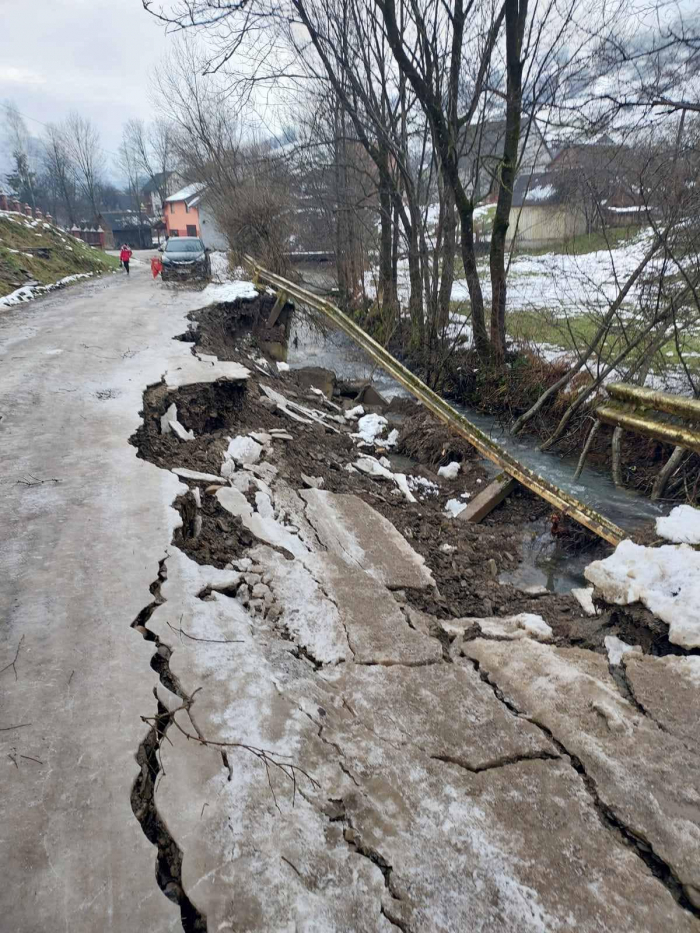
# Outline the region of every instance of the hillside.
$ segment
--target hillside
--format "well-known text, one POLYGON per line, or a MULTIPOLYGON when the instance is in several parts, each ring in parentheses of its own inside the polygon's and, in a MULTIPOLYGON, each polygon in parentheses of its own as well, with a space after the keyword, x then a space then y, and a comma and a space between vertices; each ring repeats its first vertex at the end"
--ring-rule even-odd
POLYGON ((117 259, 93 248, 56 227, 43 221, 37 221, 14 212, 0 212, 0 307, 20 303, 45 292, 81 279, 118 269, 117 259))

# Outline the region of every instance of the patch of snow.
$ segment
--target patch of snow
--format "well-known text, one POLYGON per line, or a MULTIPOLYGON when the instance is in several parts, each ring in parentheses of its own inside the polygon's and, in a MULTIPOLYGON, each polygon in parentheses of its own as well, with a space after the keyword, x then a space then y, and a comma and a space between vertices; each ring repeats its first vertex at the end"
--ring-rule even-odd
POLYGON ((361 405, 359 405, 345 412, 345 418, 349 420, 356 420, 364 414, 364 407, 361 405))
POLYGON ((556 190, 553 185, 543 185, 530 188, 527 192, 525 199, 526 203, 532 201, 541 201, 546 200, 552 197, 556 194, 556 190))
POLYGON ((665 539, 673 543, 700 544, 700 510, 686 504, 675 507, 667 517, 656 518, 656 532, 665 539))
POLYGON ((462 502, 458 499, 450 499, 446 502, 445 511, 455 519, 460 513, 466 509, 466 503, 462 502))
POLYGON ((24 303, 49 292, 73 283, 93 276, 93 272, 88 273, 74 274, 65 277, 54 283, 46 285, 24 286, 3 297, 0 297, 0 308, 24 303))
POLYGON ((622 640, 616 636, 611 635, 604 638, 604 642, 608 655, 609 664, 613 666, 618 666, 621 662, 623 655, 631 653, 642 654, 642 650, 640 646, 632 646, 622 640))
POLYGON ((409 486, 414 492, 418 492, 422 498, 436 496, 439 492, 439 487, 434 483, 424 477, 411 475, 406 478, 409 486))
POLYGON ((622 605, 640 602, 669 626, 669 641, 687 648, 700 647, 700 554, 687 545, 666 545, 656 548, 645 547, 624 539, 610 557, 592 563, 585 570, 586 579, 594 585, 597 593, 608 603, 622 605))
POLYGON ((230 279, 228 252, 216 250, 210 254, 211 270, 212 281, 222 283, 230 279))
POLYGON ((258 297, 258 293, 252 282, 246 281, 228 281, 220 284, 214 283, 207 285, 201 293, 201 307, 205 307, 212 304, 233 302, 239 299, 249 300, 253 300, 258 297))
POLYGON ((471 496, 471 492, 467 491, 466 491, 459 495, 461 499, 469 499, 471 496))
POLYGON ((415 498, 411 492, 405 474, 399 473, 394 473, 388 469, 378 460, 371 456, 367 455, 359 458, 354 464, 354 468, 371 476, 382 477, 394 482, 409 502, 416 502, 415 498))
POLYGON ((276 364, 279 372, 288 372, 290 369, 290 365, 285 362, 279 360, 276 364))
POLYGON ((375 444, 376 440, 385 430, 388 425, 387 418, 375 413, 370 413, 360 418, 358 422, 358 433, 351 435, 368 443, 375 444))
POLYGON ((450 480, 454 480, 460 472, 460 463, 457 461, 453 461, 448 464, 439 468, 438 471, 438 475, 450 480))

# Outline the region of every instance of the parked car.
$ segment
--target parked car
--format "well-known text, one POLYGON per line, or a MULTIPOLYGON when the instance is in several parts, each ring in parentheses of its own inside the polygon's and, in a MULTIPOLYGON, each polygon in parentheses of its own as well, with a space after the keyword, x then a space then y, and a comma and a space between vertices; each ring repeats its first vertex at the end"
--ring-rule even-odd
POLYGON ((200 237, 171 237, 167 242, 162 253, 162 269, 161 276, 163 281, 170 281, 187 277, 208 278, 211 274, 211 266, 209 253, 200 237))

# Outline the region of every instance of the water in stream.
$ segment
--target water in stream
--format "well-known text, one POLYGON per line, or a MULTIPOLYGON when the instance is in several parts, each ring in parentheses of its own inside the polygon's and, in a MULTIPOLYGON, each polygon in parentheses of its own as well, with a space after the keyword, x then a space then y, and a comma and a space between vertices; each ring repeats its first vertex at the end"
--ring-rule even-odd
MULTIPOLYGON (((567 492, 589 505, 626 530, 631 532, 668 511, 671 506, 654 503, 633 491, 616 487, 608 473, 586 467, 581 477, 574 482, 576 459, 538 450, 537 438, 527 435, 512 437, 495 417, 458 406, 453 406, 474 424, 525 465, 567 492)), ((333 370, 339 378, 351 381, 371 381, 382 395, 389 399, 408 392, 380 367, 350 337, 330 326, 322 332, 310 325, 303 316, 294 315, 288 357, 290 367, 317 366, 333 370)), ((539 585, 556 592, 567 592, 574 586, 586 586, 583 571, 590 559, 586 554, 574 555, 564 552, 550 532, 548 521, 528 525, 523 534, 522 561, 516 571, 501 575, 501 580, 522 586, 539 585)), ((487 469, 498 472, 496 465, 484 461, 487 469)))

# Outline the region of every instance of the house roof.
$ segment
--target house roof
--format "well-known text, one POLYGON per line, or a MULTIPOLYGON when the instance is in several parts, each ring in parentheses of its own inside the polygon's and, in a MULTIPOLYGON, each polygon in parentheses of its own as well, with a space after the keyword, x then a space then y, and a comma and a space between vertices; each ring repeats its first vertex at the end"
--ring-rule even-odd
POLYGON ((155 174, 141 189, 143 194, 148 194, 157 192, 160 186, 166 182, 175 172, 169 171, 171 172, 163 172, 155 174))
POLYGON ((189 202, 194 198, 202 193, 206 186, 202 183, 193 183, 181 189, 177 192, 165 199, 166 203, 182 201, 188 202, 189 206, 194 206, 189 202))
POLYGON ((533 174, 524 173, 518 176, 514 184, 512 206, 520 208, 524 205, 535 206, 543 206, 561 203, 559 188, 562 178, 553 172, 531 173, 533 174))
POLYGON ((152 226, 151 219, 144 214, 140 215, 134 211, 127 211, 104 211, 100 213, 96 219, 100 219, 107 223, 112 230, 117 229, 126 229, 152 226))

